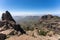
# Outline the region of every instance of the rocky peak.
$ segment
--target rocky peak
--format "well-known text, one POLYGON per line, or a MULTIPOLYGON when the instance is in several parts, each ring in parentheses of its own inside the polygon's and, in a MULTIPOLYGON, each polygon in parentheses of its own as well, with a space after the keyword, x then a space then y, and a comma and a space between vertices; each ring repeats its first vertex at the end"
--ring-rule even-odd
POLYGON ((49 19, 53 18, 53 16, 49 14, 48 15, 44 15, 40 18, 45 20, 46 18, 46 20, 49 19))
POLYGON ((2 20, 12 21, 16 23, 16 22, 11 15, 10 12, 6 11, 6 12, 2 14, 2 20))
POLYGON ((11 29, 12 30, 18 32, 16 33, 20 32, 22 34, 26 34, 26 32, 21 28, 20 24, 16 24, 16 22, 11 15, 10 12, 6 11, 6 12, 2 14, 2 21, 0 21, 0 27, 1 29, 0 32, 11 29), (2 27, 3 28, 1 28, 1 27, 2 27))

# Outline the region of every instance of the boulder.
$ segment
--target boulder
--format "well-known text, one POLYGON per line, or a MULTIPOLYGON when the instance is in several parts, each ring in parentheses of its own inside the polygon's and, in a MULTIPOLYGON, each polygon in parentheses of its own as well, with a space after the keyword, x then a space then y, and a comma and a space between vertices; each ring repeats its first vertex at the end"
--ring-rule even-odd
POLYGON ((6 35, 1 33, 0 36, 0 40, 4 40, 8 37, 6 35))
POLYGON ((4 26, 4 22, 0 21, 0 27, 4 26))
POLYGON ((26 34, 26 33, 21 27, 19 24, 17 24, 13 26, 13 29, 17 31, 21 32, 21 34, 26 34))

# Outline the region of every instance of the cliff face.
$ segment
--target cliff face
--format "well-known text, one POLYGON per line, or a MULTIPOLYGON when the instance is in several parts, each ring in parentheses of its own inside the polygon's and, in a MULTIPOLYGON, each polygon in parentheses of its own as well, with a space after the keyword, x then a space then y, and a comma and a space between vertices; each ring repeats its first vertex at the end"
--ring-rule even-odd
POLYGON ((55 17, 49 14, 47 15, 45 15, 40 18, 43 19, 45 20, 54 18, 55 17))
POLYGON ((4 20, 16 22, 8 11, 5 12, 7 13, 3 13, 2 16, 2 20, 4 20))
POLYGON ((1 35, 0 36, 4 37, 2 39, 6 39, 4 38, 5 36, 2 35, 15 35, 16 34, 15 32, 17 32, 17 35, 19 31, 21 34, 26 34, 26 32, 21 27, 19 24, 16 24, 16 21, 14 20, 10 13, 7 11, 5 13, 2 14, 2 21, 0 21, 0 33, 1 35), (7 30, 12 29, 9 32, 7 31, 7 32, 3 32, 7 30), (7 32, 8 32, 8 33, 7 32), (2 33, 2 34, 1 33, 2 33), (6 34, 5 33, 6 33, 6 34))

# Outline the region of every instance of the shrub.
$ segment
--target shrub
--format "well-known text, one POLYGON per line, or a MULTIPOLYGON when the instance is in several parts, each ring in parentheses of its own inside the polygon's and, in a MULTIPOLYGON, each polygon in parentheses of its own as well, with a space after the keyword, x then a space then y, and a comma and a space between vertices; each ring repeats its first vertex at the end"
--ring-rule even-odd
POLYGON ((39 32, 39 36, 40 35, 46 36, 47 34, 48 33, 42 30, 39 32))

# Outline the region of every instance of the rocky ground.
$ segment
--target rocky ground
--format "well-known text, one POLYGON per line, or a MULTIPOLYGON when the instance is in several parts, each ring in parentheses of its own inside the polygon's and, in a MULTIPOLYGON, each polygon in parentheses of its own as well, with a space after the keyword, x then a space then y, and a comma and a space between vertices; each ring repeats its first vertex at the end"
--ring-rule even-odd
POLYGON ((17 37, 19 36, 13 36, 5 40, 59 40, 60 38, 59 39, 60 36, 54 36, 50 37, 46 36, 45 37, 43 36, 39 36, 36 38, 35 38, 31 36, 25 35, 20 35, 22 36, 17 37))
POLYGON ((20 35, 18 36, 17 34, 16 35, 8 35, 12 31, 11 29, 5 30, 5 31, 0 32, 0 33, 5 34, 7 35, 7 38, 5 40, 59 40, 60 39, 60 35, 57 34, 53 35, 51 37, 47 35, 46 36, 39 35, 36 33, 34 34, 34 36, 30 35, 34 33, 34 31, 30 31, 30 32, 28 31, 27 34, 20 35), (32 33, 33 32, 33 33, 32 33), (28 34, 28 35, 27 35, 28 34))
MULTIPOLYGON (((24 35, 16 36, 18 35, 11 36, 5 40, 59 40, 60 39, 60 35, 54 34, 56 35, 52 35, 52 37, 47 36, 43 36, 35 34, 36 35, 38 36, 34 36, 23 34, 24 35)), ((8 33, 7 30, 6 33, 8 33)))

